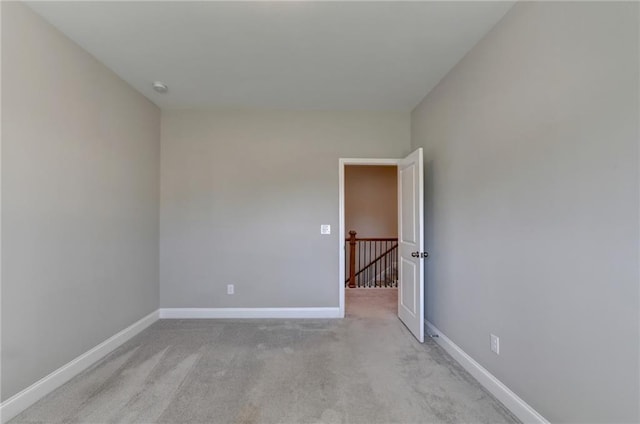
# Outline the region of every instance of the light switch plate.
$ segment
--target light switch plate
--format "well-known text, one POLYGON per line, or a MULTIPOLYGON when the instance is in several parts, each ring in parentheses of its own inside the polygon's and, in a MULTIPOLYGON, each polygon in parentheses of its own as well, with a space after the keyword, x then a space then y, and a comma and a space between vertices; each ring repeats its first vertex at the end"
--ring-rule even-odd
POLYGON ((499 346, 500 348, 499 341, 499 337, 493 334, 491 334, 491 340, 490 345, 492 353, 493 352, 497 355, 499 355, 499 346))
POLYGON ((321 225, 321 234, 323 235, 327 235, 331 234, 331 226, 328 224, 325 224, 321 225))

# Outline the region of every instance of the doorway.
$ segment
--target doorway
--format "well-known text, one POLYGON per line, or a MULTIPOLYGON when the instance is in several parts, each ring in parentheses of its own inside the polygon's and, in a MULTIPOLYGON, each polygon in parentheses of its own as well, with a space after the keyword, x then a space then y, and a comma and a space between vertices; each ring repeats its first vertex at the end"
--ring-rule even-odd
MULTIPOLYGON (((348 283, 349 263, 346 261, 349 256, 348 251, 351 247, 346 237, 350 237, 349 232, 354 229, 347 228, 346 211, 346 190, 345 181, 347 174, 347 169, 357 169, 355 167, 391 167, 397 169, 400 160, 388 158, 380 159, 355 158, 351 159, 339 159, 339 237, 340 241, 339 248, 339 252, 340 276, 339 280, 340 288, 339 304, 340 310, 340 315, 344 318, 346 310, 346 292, 348 283)), ((397 202, 397 190, 396 192, 396 204, 397 202)))
MULTIPOLYGON (((373 159, 367 158, 339 159, 339 294, 340 317, 345 317, 346 284, 348 279, 352 284, 356 283, 352 270, 347 277, 347 242, 351 243, 353 236, 348 240, 346 236, 351 230, 346 227, 345 202, 345 178, 347 166, 390 166, 395 168, 397 173, 397 257, 395 267, 398 274, 396 312, 398 317, 419 342, 424 342, 424 265, 422 260, 427 257, 424 248, 424 221, 423 188, 424 184, 423 161, 423 150, 419 148, 403 159, 373 159)), ((381 276, 392 271, 388 268, 382 268, 383 274, 374 273, 364 278, 364 285, 375 285, 381 276)), ((371 256, 374 260, 381 254, 371 256)), ((353 256, 350 260, 353 264, 353 256)))
POLYGON ((398 173, 396 165, 346 165, 344 178, 345 198, 345 314, 363 317, 386 316, 397 316, 398 250, 398 233, 397 179, 398 173))

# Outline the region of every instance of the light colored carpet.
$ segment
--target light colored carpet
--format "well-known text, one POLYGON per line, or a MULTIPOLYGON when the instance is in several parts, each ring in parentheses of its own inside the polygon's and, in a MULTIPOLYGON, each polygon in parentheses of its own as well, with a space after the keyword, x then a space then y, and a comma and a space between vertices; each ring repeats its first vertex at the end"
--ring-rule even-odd
POLYGON ((431 340, 421 346, 395 316, 397 293, 392 289, 347 290, 347 318, 343 320, 161 320, 98 363, 16 417, 11 423, 375 423, 495 423, 518 422, 511 414, 431 340))

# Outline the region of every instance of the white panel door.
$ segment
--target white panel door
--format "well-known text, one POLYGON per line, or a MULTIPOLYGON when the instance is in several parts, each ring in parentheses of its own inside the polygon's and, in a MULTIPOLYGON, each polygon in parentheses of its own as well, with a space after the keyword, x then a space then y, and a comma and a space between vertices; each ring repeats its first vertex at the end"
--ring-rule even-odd
POLYGON ((423 224, 424 220, 423 203, 423 152, 420 148, 401 161, 398 167, 398 226, 399 251, 398 266, 399 277, 398 288, 398 317, 422 344, 424 341, 424 265, 423 260, 424 239, 423 224))

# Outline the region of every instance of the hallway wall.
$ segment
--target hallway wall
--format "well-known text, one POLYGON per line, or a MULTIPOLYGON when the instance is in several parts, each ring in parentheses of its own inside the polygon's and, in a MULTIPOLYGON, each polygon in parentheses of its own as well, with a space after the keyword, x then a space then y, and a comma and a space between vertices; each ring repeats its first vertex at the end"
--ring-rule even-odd
POLYGON ((396 238, 398 226, 397 213, 398 209, 397 202, 397 166, 372 166, 346 165, 345 170, 345 237, 348 238, 350 229, 358 232, 357 237, 372 238, 396 238))

